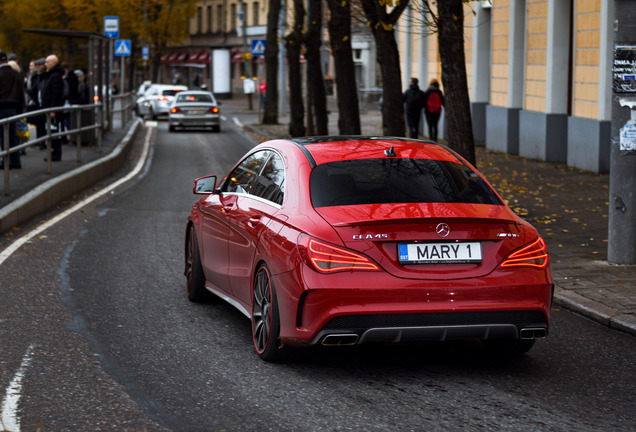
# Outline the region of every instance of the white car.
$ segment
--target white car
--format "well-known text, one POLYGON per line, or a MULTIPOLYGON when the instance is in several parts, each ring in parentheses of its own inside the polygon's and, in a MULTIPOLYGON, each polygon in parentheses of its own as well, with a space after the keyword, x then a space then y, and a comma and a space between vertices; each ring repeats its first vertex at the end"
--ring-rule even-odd
POLYGON ((169 114, 169 131, 172 132, 179 128, 191 127, 208 128, 220 133, 220 117, 219 104, 212 93, 208 91, 184 91, 178 93, 172 102, 169 114))
POLYGON ((144 94, 142 98, 138 99, 137 106, 139 116, 147 116, 154 120, 161 116, 168 115, 170 108, 170 104, 177 93, 188 90, 188 86, 178 85, 152 84, 144 94))

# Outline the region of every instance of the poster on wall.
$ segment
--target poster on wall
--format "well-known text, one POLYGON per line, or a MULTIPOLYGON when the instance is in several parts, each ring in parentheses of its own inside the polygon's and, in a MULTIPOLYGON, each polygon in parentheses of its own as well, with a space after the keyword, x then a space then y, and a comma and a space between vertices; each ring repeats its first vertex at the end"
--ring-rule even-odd
POLYGON ((636 46, 616 45, 614 51, 613 74, 613 89, 614 93, 634 93, 636 96, 636 46))

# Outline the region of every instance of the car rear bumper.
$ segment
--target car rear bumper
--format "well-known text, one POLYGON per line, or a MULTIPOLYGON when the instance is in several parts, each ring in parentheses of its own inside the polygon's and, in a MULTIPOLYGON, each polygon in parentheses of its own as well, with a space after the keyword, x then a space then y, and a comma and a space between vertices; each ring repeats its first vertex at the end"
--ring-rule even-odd
POLYGON ((220 124, 220 117, 204 116, 179 116, 169 115, 169 125, 177 127, 194 126, 206 127, 219 126, 220 124))
POLYGON ((439 313, 395 314, 355 315, 334 317, 316 336, 310 344, 337 345, 348 345, 366 343, 406 343, 428 341, 444 341, 456 339, 535 339, 547 336, 548 324, 545 317, 541 311, 524 311, 453 312, 439 313))
MULTIPOLYGON (((524 284, 513 284, 505 277, 488 277, 480 279, 477 286, 469 286, 466 280, 444 281, 410 281, 393 278, 386 275, 374 274, 375 281, 360 282, 361 275, 343 274, 330 280, 340 282, 345 286, 350 283, 356 288, 331 288, 307 289, 299 296, 297 301, 282 302, 279 295, 281 318, 281 339, 292 345, 310 345, 314 344, 343 345, 376 342, 402 343, 422 341, 443 341, 453 339, 532 339, 546 337, 549 329, 549 314, 552 302, 553 286, 551 278, 542 276, 542 272, 534 272, 534 276, 526 280, 524 284), (357 278, 357 283, 340 279, 357 278), (391 280, 392 284, 382 286, 391 280)), ((277 288, 281 288, 287 284, 281 281, 277 288)), ((317 280, 329 280, 319 276, 317 280)))

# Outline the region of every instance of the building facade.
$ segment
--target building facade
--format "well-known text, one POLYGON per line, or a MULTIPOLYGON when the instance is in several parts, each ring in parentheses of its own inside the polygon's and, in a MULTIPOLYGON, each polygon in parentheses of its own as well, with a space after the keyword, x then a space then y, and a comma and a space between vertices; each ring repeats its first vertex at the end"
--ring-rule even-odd
MULTIPOLYGON (((465 47, 474 136, 477 144, 491 149, 529 158, 562 163, 593 172, 608 172, 609 166, 611 131, 611 121, 614 2, 601 0, 491 0, 473 2, 465 6, 465 47)), ((400 51, 408 54, 402 58, 405 84, 410 76, 419 76, 421 83, 441 76, 436 35, 427 33, 421 26, 422 19, 409 19, 406 15, 401 34, 400 51)))

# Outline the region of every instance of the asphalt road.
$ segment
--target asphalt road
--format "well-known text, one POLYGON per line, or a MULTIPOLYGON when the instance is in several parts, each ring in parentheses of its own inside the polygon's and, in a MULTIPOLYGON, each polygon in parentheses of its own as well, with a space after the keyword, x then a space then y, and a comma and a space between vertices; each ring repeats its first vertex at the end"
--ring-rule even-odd
MULTIPOLYGON (((249 320, 225 303, 193 304, 186 299, 183 271, 183 247, 185 220, 195 197, 191 192, 193 178, 208 174, 222 175, 253 143, 224 123, 222 133, 168 132, 166 122, 160 122, 139 134, 128 170, 148 142, 150 155, 139 176, 71 215, 25 244, 0 265, 0 396, 4 401, 2 411, 17 414, 13 422, 23 431, 344 431, 504 430, 525 431, 636 431, 636 339, 563 310, 553 309, 551 335, 519 359, 488 357, 477 343, 463 343, 306 350, 298 359, 286 364, 268 364, 259 359, 252 346, 249 320)), ((5 429, 14 431, 5 418, 0 417, 5 429)), ((93 191, 108 186, 106 181, 93 191)), ((54 218, 54 212, 41 219, 54 218)))

